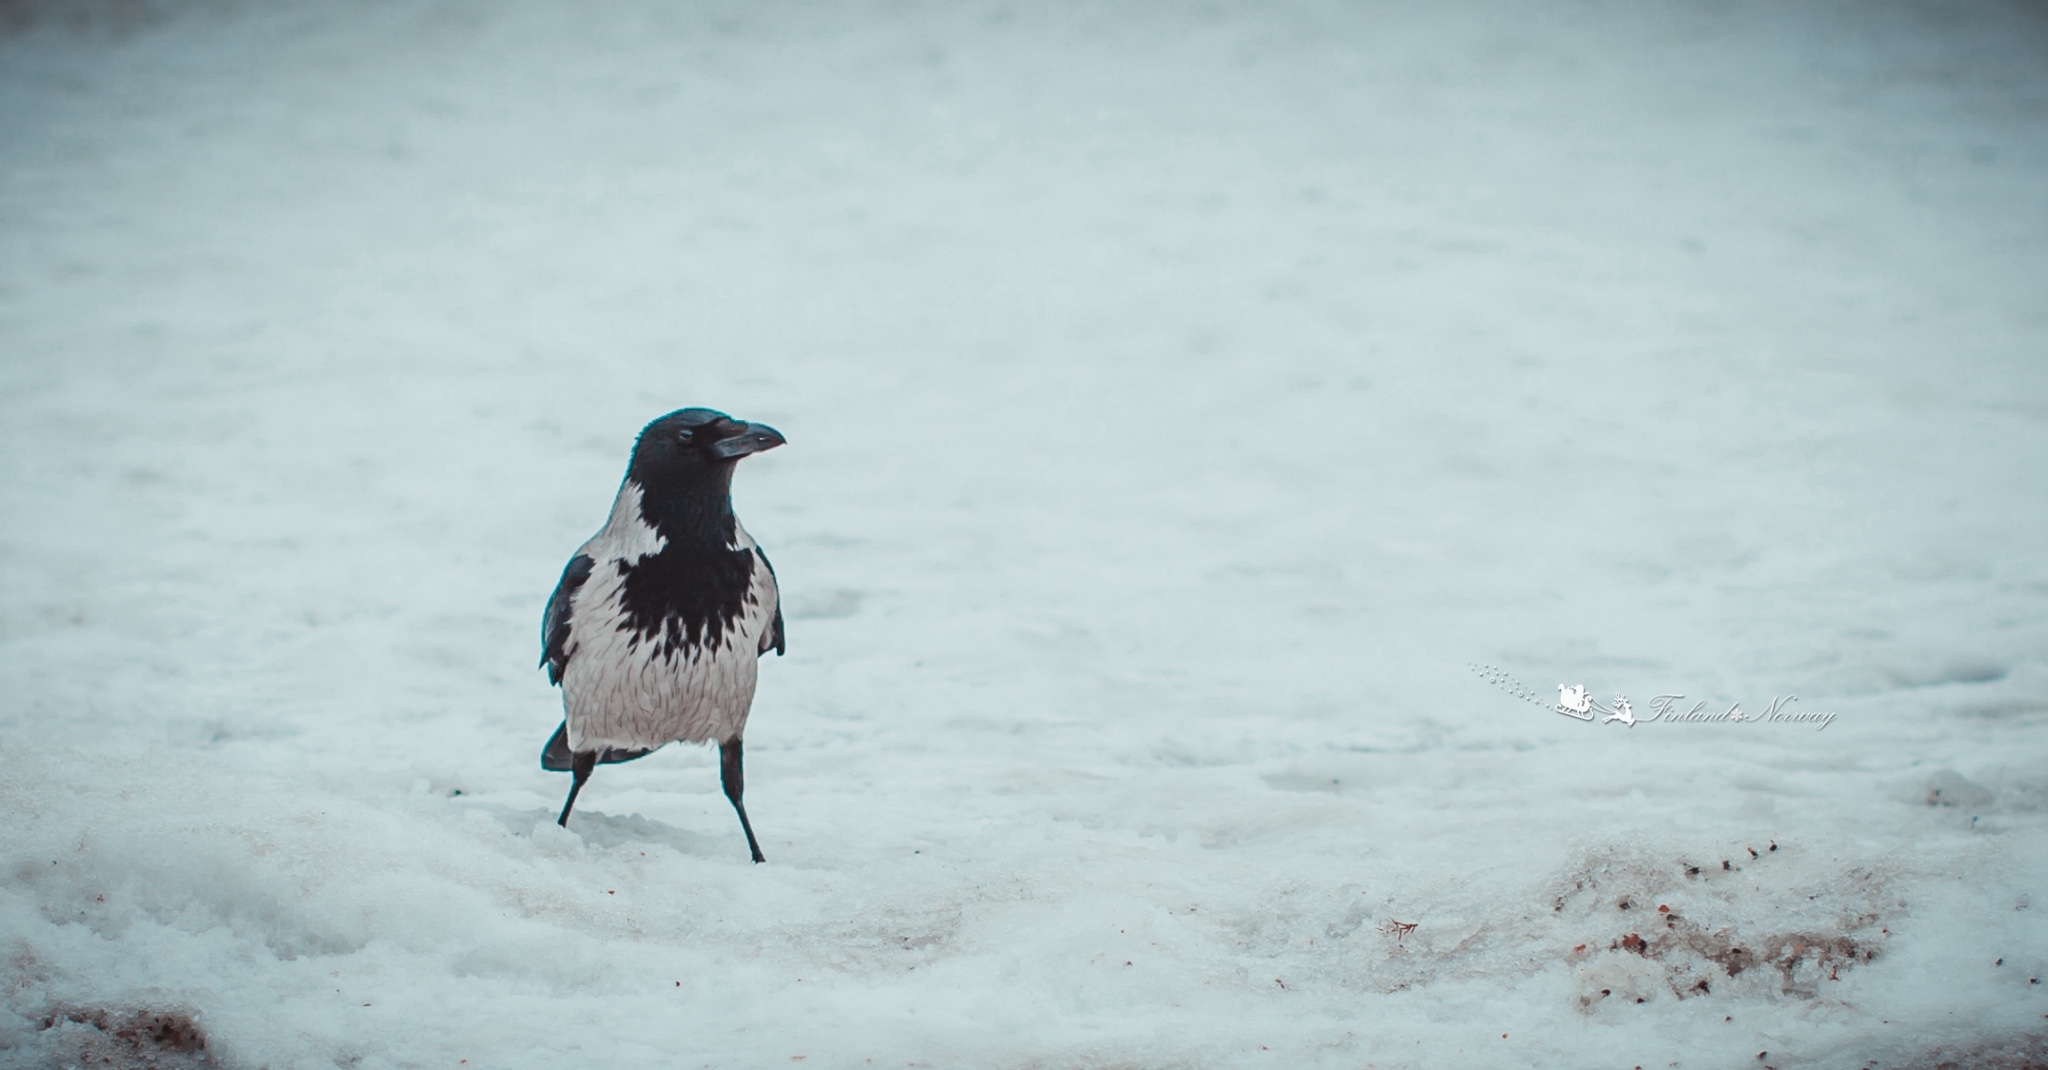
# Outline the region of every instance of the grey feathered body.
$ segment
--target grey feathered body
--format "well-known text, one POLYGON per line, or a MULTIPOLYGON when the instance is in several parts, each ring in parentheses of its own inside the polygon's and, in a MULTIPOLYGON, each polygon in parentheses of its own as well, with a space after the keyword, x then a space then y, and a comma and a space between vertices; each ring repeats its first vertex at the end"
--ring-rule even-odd
POLYGON ((693 588, 712 585, 714 594, 689 608, 664 602, 662 591, 643 589, 662 582, 658 558, 675 550, 642 513, 642 489, 629 479, 621 488, 606 526, 579 548, 578 558, 588 560, 587 577, 566 594, 567 629, 559 646, 568 746, 575 751, 646 751, 671 742, 727 741, 740 738, 754 697, 759 655, 781 645, 781 620, 775 575, 752 538, 734 519, 715 574, 685 573, 693 588))

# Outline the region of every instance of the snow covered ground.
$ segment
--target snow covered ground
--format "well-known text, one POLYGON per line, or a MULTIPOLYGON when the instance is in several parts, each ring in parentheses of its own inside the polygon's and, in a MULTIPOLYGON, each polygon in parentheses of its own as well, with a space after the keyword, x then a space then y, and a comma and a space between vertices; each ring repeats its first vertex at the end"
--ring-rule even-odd
POLYGON ((1032 5, 442 2, 247 3, 0 7, 0 704, 0 1065, 145 1062, 256 1067, 1669 1067, 2017 1065, 2047 1058, 2048 738, 2048 11, 2001 3, 1032 5), (772 423, 791 444, 742 466, 738 511, 776 560, 789 608, 789 656, 765 663, 749 740, 749 805, 770 864, 751 866, 708 750, 675 748, 595 776, 567 832, 551 823, 567 783, 537 767, 560 702, 536 667, 540 610, 568 553, 601 522, 640 424, 689 403, 772 423), (1562 684, 1649 721, 1656 695, 1683 695, 1664 720, 1628 727, 1551 712, 1562 684), (1773 705, 1833 722, 1677 719, 1773 705))

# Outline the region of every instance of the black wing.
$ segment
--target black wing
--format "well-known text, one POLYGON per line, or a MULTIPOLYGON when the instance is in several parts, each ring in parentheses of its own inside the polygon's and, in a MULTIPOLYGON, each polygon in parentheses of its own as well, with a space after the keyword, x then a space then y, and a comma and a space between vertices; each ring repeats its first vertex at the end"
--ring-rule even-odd
POLYGON ((594 559, 579 553, 568 564, 549 602, 544 615, 542 636, 544 649, 541 665, 547 668, 551 684, 560 685, 570 654, 568 646, 570 640, 572 603, 575 594, 588 579, 594 567, 594 559))
MULTIPOLYGON (((774 617, 770 626, 764 633, 758 655, 764 655, 772 648, 779 657, 785 653, 785 628, 778 587, 777 604, 774 617)), ((773 579, 774 570, 765 553, 757 546, 755 551, 773 579)))

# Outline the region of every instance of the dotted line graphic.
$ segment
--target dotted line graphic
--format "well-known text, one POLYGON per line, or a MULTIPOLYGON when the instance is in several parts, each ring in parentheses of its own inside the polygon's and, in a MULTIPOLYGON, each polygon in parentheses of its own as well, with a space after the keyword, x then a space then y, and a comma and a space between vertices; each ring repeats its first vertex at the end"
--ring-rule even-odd
POLYGON ((1467 667, 1483 680, 1518 698, 1549 712, 1555 712, 1554 704, 1540 697, 1499 668, 1493 665, 1469 663, 1467 667))

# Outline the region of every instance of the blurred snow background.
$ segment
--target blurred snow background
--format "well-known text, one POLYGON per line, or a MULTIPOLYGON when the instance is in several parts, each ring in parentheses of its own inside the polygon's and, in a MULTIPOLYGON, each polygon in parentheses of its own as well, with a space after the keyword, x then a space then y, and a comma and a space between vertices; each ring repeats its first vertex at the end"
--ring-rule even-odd
POLYGON ((2021 3, 1139 5, 314 3, 0 4, 0 1065, 197 1064, 255 1067, 864 1066, 1142 1067, 2025 1065, 2048 1049, 2048 277, 2048 10, 2021 3), (737 507, 779 565, 791 653, 766 665, 749 738, 749 803, 771 864, 751 867, 708 751, 676 748, 595 777, 569 832, 550 823, 567 783, 536 765, 560 706, 537 669, 539 612, 567 554, 601 522, 640 424, 689 403, 774 423, 792 444, 743 466, 737 507), (1488 686, 1468 666, 1495 665, 1542 696, 1582 683, 1595 695, 1839 712, 1834 724, 1580 724, 1488 686))

